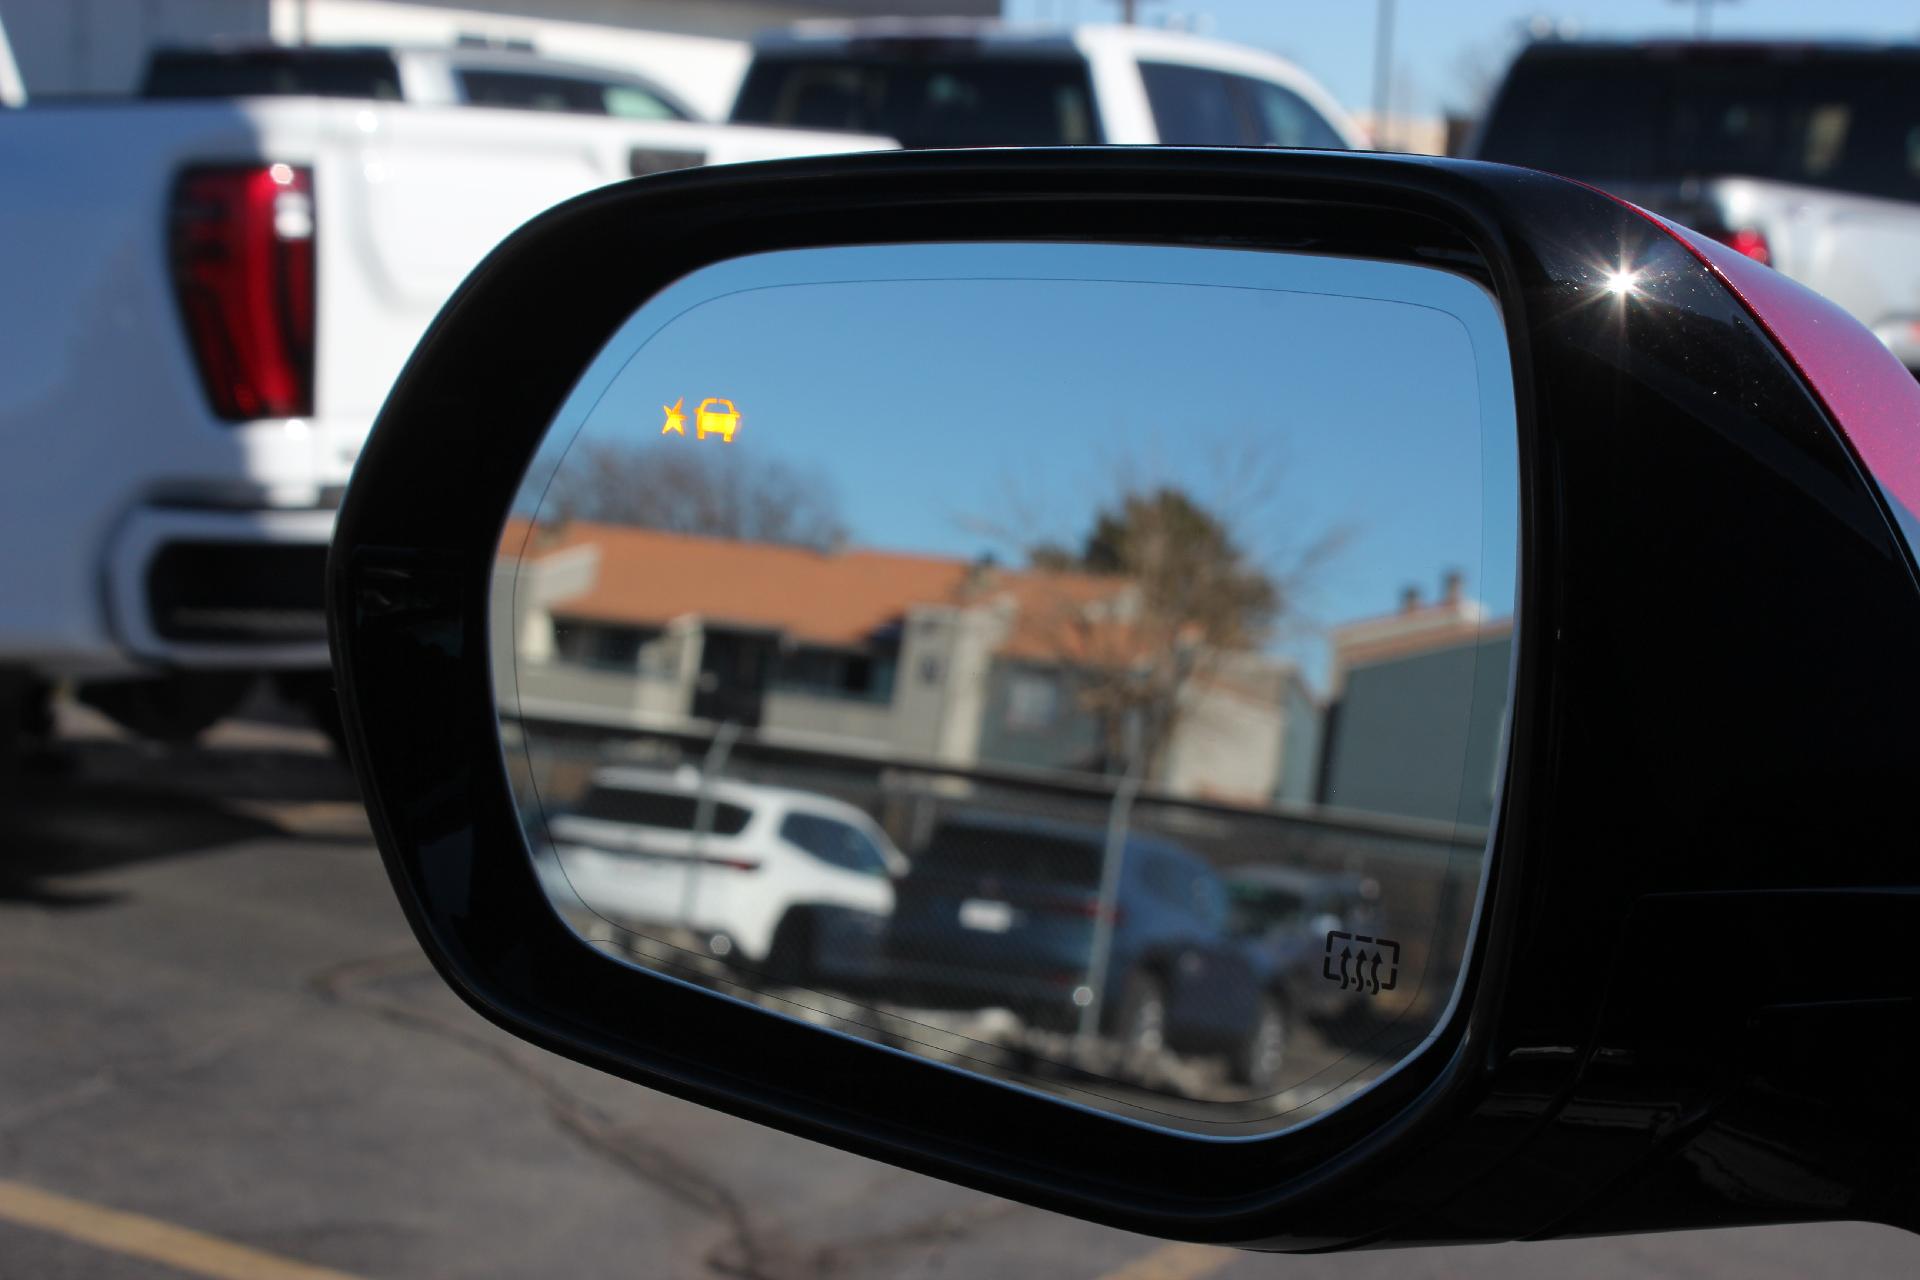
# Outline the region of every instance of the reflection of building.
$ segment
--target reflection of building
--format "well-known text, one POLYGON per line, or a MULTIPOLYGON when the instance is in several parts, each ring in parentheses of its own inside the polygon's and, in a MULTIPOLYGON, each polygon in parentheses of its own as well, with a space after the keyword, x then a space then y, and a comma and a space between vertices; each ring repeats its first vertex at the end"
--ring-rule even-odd
MULTIPOLYGON (((538 533, 515 579, 509 564, 499 579, 498 605, 511 610, 515 680, 524 713, 606 719, 656 727, 684 721, 734 721, 774 735, 824 739, 930 760, 1069 768, 1099 767, 1101 734, 1084 696, 1100 665, 1125 654, 1138 601, 1126 579, 1075 573, 1012 570, 955 559, 864 550, 824 553, 793 547, 579 523, 538 533)), ((1287 757, 1304 738, 1286 723, 1290 708, 1312 708, 1294 668, 1256 653, 1213 655, 1181 688, 1179 715, 1151 784, 1179 793, 1261 803, 1294 778, 1304 799, 1310 761, 1287 757)))
POLYGON ((1355 119, 1377 150, 1432 155, 1459 155, 1457 142, 1463 139, 1465 122, 1452 117, 1412 116, 1392 113, 1381 119, 1370 111, 1355 112, 1355 119))
POLYGON ((1333 630, 1332 702, 1327 713, 1319 799, 1331 807, 1484 826, 1491 821, 1504 728, 1511 653, 1511 618, 1490 619, 1484 606, 1464 596, 1458 573, 1446 576, 1440 600, 1424 605, 1410 588, 1398 612, 1333 630))

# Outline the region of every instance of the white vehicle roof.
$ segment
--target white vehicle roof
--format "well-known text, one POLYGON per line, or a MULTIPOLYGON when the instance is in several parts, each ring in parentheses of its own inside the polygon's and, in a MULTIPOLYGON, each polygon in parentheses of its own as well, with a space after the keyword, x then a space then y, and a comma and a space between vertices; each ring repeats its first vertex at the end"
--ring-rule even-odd
POLYGON ((896 41, 968 43, 1010 53, 1027 52, 1065 54, 1079 48, 1077 34, 1092 27, 1055 27, 1007 24, 993 19, 944 18, 809 19, 758 33, 753 42, 755 52, 774 53, 829 50, 858 44, 896 41))
MULTIPOLYGON (((706 118, 673 90, 654 77, 628 67, 552 56, 533 50, 500 45, 464 45, 348 42, 293 46, 254 40, 217 40, 204 45, 163 46, 155 51, 156 57, 169 59, 270 57, 321 63, 330 58, 387 57, 401 73, 409 101, 419 101, 426 86, 419 78, 421 73, 444 75, 458 71, 493 71, 545 75, 635 87, 652 93, 695 122, 706 118)), ((449 89, 426 92, 430 105, 454 101, 449 89)))
POLYGON ((602 75, 618 79, 651 79, 626 66, 552 55, 535 49, 503 44, 451 44, 422 41, 344 41, 291 45, 268 40, 216 38, 203 43, 162 44, 153 51, 158 55, 181 56, 244 57, 250 55, 276 55, 294 59, 360 55, 431 60, 462 66, 483 66, 588 75, 602 75))
POLYGON ((397 57, 440 61, 456 67, 549 72, 586 77, 603 77, 610 80, 655 83, 654 78, 627 67, 551 55, 532 50, 490 45, 460 45, 397 44, 382 46, 363 46, 370 51, 390 53, 397 57))
MULTIPOLYGON (((867 814, 857 807, 815 792, 721 778, 712 781, 708 790, 716 803, 730 803, 751 809, 753 816, 751 830, 766 831, 768 823, 779 821, 785 814, 797 812, 834 819, 854 826, 873 840, 890 866, 898 873, 908 865, 905 857, 884 830, 867 814)), ((697 768, 687 764, 675 770, 633 766, 602 766, 591 775, 592 787, 619 790, 640 790, 692 795, 700 790, 701 776, 697 768)))
MULTIPOLYGON (((800 810, 851 822, 865 830, 875 829, 871 819, 856 806, 810 791, 721 778, 711 781, 709 791, 715 800, 763 810, 800 810)), ((637 766, 604 766, 593 771, 592 786, 609 789, 646 790, 692 795, 700 791, 701 775, 692 765, 670 770, 637 766)))
POLYGON ((1093 61, 1103 54, 1197 66, 1276 82, 1297 93, 1325 117, 1353 148, 1364 149, 1372 144, 1334 97, 1297 65, 1280 56, 1251 47, 1161 28, 1108 24, 1050 27, 1006 24, 994 20, 954 18, 884 19, 809 20, 761 33, 754 41, 755 55, 774 57, 848 50, 863 44, 878 46, 891 42, 964 43, 976 54, 1010 57, 1079 56, 1093 61))

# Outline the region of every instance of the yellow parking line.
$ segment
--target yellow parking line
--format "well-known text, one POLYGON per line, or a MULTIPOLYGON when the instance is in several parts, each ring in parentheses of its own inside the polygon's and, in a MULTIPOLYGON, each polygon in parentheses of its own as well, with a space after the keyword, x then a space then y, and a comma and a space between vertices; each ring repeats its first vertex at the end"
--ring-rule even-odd
POLYGON ((1177 1243, 1167 1245, 1099 1278, 1099 1280, 1199 1280, 1222 1269, 1237 1256, 1234 1250, 1196 1244, 1177 1243))
POLYGON ((144 1216, 113 1210, 53 1193, 14 1181, 0 1179, 0 1219, 20 1226, 57 1235, 117 1253, 153 1262, 193 1275, 222 1280, 356 1280, 342 1273, 285 1259, 144 1216))

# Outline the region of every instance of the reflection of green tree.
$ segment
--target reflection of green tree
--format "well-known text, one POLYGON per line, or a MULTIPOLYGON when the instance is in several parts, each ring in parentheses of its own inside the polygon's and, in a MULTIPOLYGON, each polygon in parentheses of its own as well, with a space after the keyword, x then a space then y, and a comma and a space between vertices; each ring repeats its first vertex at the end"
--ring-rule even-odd
POLYGON ((564 459, 541 512, 541 518, 562 523, 575 519, 639 527, 677 533, 801 546, 824 551, 843 545, 848 537, 835 492, 827 477, 712 440, 705 444, 671 436, 666 441, 637 444, 585 443, 564 459))
POLYGON ((1102 601, 1058 601, 1041 624, 1058 659, 1075 667, 1081 705, 1096 718, 1107 768, 1133 763, 1147 778, 1155 775, 1178 727, 1186 690, 1228 656, 1260 649, 1288 602, 1280 582, 1251 561, 1223 521, 1179 488, 1164 486, 1128 492, 1098 512, 1077 553, 1055 544, 1038 544, 1028 552, 1035 568, 1112 578, 1125 587, 1102 601))

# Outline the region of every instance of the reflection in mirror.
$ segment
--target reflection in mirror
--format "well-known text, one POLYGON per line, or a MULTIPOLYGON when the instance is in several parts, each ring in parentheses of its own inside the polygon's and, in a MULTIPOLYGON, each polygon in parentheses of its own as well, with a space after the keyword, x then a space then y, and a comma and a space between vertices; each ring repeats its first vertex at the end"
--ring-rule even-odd
POLYGON ((1225 1135, 1285 1129, 1341 1103, 1414 1054, 1455 1001, 1502 776, 1517 560, 1517 461, 1509 355, 1495 302, 1472 280, 1428 267, 1278 253, 1146 246, 991 244, 820 249, 745 257, 694 273, 645 303, 599 355, 553 423, 504 531, 494 586, 494 658, 507 759, 540 877, 556 908, 583 937, 631 963, 854 1036, 1146 1122, 1225 1135))

